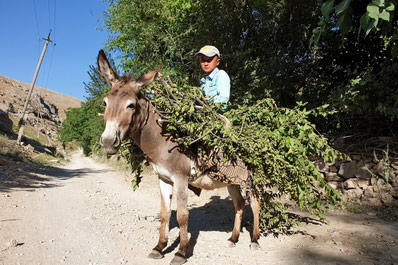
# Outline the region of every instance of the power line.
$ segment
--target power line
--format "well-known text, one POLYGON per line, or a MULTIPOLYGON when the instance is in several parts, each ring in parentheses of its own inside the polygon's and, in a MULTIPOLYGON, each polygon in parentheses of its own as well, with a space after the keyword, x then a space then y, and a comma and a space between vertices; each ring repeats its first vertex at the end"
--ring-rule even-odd
MULTIPOLYGON (((40 81, 37 83, 41 83, 43 87, 48 87, 48 84, 51 70, 54 51, 54 47, 51 51, 50 59, 48 56, 44 58, 43 63, 43 71, 42 69, 43 74, 39 77, 40 81)), ((53 40, 55 40, 55 35, 56 13, 56 0, 53 0, 53 6, 51 5, 50 0, 47 0, 47 12, 41 12, 41 14, 47 13, 48 19, 48 26, 49 26, 51 33, 52 31, 53 40)), ((38 16, 38 12, 37 12, 41 7, 41 9, 45 9, 44 5, 40 6, 36 6, 35 0, 33 0, 35 14, 36 20, 36 24, 38 32, 39 32, 39 25, 38 21, 40 17, 38 16)), ((39 40, 39 45, 38 54, 40 51, 40 37, 39 40)), ((55 46, 55 41, 51 43, 55 46)))
POLYGON ((46 1, 48 2, 48 16, 49 24, 49 28, 51 28, 51 20, 50 5, 50 0, 46 1))
POLYGON ((48 86, 49 78, 51 74, 52 65, 54 50, 55 43, 53 43, 53 46, 51 50, 51 54, 50 56, 48 68, 47 67, 47 61, 45 57, 44 61, 45 59, 45 72, 47 73, 46 75, 47 77, 45 83, 44 82, 43 87, 50 89, 48 86))
POLYGON ((37 54, 38 59, 40 55, 40 38, 41 34, 40 33, 38 20, 37 11, 36 7, 35 0, 33 0, 34 13, 35 17, 36 26, 38 35, 38 39, 37 54))
POLYGON ((39 38, 41 36, 40 34, 38 20, 36 7, 35 0, 33 0, 34 10, 36 20, 36 24, 39 38))
POLYGON ((55 40, 56 25, 56 6, 57 2, 58 1, 54 0, 54 7, 53 22, 53 39, 55 44, 55 42, 56 38, 55 40))

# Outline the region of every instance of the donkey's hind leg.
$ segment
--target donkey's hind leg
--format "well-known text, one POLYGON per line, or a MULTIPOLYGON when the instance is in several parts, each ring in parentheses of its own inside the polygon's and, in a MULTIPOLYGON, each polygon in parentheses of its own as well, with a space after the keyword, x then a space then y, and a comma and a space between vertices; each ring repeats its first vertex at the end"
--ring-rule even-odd
POLYGON ((159 182, 161 194, 160 223, 161 221, 159 232, 159 239, 157 244, 148 256, 148 258, 157 259, 164 258, 162 253, 163 249, 167 246, 168 238, 169 226, 169 222, 171 210, 171 201, 173 189, 172 185, 164 181, 159 176, 159 182))
POLYGON ((253 230, 250 247, 251 249, 256 250, 260 247, 258 243, 258 240, 260 236, 259 225, 260 205, 260 200, 256 192, 252 191, 251 193, 250 191, 250 201, 251 207, 253 214, 253 230))
POLYGON ((234 247, 239 238, 241 228, 241 224, 243 212, 245 206, 245 202, 242 196, 238 185, 230 185, 227 187, 230 195, 233 201, 233 203, 235 211, 235 216, 234 225, 231 237, 228 239, 229 245, 230 247, 234 247))

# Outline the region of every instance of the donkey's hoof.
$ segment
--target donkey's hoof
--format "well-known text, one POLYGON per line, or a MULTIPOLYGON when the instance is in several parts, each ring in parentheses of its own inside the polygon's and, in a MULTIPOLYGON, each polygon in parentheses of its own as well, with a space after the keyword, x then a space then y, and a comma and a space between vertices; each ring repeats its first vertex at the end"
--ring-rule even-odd
POLYGON ((260 245, 256 242, 251 242, 250 247, 251 250, 258 250, 260 247, 260 245))
POLYGON ((237 245, 235 243, 230 240, 227 240, 227 247, 232 248, 233 248, 237 245))
POLYGON ((179 265, 184 264, 187 260, 187 259, 181 256, 177 255, 175 255, 170 264, 171 265, 179 265))
POLYGON ((147 257, 151 259, 160 259, 164 257, 163 254, 162 254, 156 250, 152 250, 151 252, 147 257))

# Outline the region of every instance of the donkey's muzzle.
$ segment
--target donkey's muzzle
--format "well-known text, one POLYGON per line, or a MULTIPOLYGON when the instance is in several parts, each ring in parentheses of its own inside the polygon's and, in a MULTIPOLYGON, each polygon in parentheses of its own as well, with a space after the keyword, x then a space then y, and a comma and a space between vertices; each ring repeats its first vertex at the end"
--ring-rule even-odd
POLYGON ((100 142, 101 146, 103 146, 105 150, 108 155, 112 155, 116 153, 119 149, 121 145, 120 130, 119 132, 118 127, 113 124, 108 125, 108 123, 107 123, 105 131, 103 133, 100 138, 100 142))

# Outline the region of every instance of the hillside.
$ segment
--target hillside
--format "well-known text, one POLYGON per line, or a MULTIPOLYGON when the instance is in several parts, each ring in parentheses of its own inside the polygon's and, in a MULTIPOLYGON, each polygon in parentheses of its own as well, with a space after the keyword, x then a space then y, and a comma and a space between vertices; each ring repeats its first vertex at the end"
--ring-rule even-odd
MULTIPOLYGON (((42 98, 46 102, 48 102, 56 106, 58 110, 59 116, 61 120, 65 119, 65 112, 68 108, 72 108, 79 107, 82 102, 81 100, 76 98, 47 89, 36 85, 32 94, 32 103, 36 97, 42 98)), ((19 81, 0 75, 0 102, 3 101, 9 102, 18 106, 23 106, 27 94, 31 86, 31 84, 26 83, 19 81)), ((34 107, 38 104, 33 103, 34 107)))
MULTIPOLYGON (((35 86, 26 114, 27 124, 39 131, 49 136, 54 139, 56 135, 57 128, 66 117, 65 112, 68 108, 73 108, 80 107, 82 101, 76 98, 53 91, 37 86, 35 86)), ((0 108, 3 116, 8 114, 8 118, 12 121, 14 126, 16 126, 30 88, 31 84, 22 82, 0 75, 0 108)))

